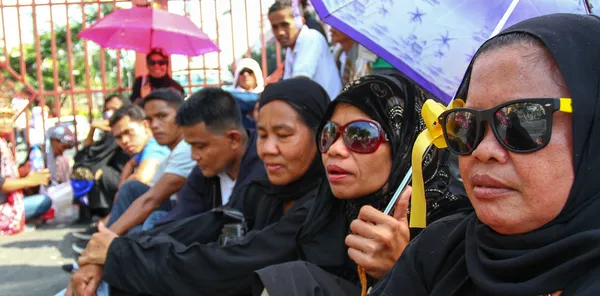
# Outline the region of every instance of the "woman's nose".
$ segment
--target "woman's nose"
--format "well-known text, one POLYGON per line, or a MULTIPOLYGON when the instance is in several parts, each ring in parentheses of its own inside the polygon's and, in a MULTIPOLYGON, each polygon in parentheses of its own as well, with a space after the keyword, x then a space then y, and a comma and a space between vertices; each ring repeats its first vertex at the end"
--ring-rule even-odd
POLYGON ((508 151, 499 143, 489 125, 486 125, 485 133, 481 141, 473 152, 472 155, 482 162, 495 161, 502 163, 505 162, 508 156, 508 151))
POLYGON ((349 155, 349 151, 341 135, 335 141, 329 148, 330 149, 326 152, 330 157, 335 156, 346 157, 349 155))

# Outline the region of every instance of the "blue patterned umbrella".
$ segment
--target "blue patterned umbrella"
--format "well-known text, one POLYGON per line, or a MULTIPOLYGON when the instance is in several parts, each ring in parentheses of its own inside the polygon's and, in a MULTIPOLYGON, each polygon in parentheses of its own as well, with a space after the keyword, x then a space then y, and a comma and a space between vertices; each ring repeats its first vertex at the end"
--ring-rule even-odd
POLYGON ((483 42, 503 29, 522 20, 541 15, 560 12, 571 13, 586 13, 588 8, 583 0, 354 0, 312 0, 312 3, 322 20, 349 36, 387 61, 417 83, 445 102, 449 102, 454 95, 473 55, 483 42))

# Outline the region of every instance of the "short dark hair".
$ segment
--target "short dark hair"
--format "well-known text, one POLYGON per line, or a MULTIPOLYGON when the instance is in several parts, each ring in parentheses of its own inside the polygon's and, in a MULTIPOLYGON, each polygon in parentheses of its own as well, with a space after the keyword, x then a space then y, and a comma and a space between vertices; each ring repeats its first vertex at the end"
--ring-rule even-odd
POLYGON ((168 105, 176 110, 183 104, 184 98, 181 93, 172 89, 168 88, 161 88, 153 91, 144 98, 142 102, 142 107, 145 107, 145 104, 151 101, 159 100, 167 103, 168 105))
POLYGON ((239 107, 233 96, 228 92, 218 88, 204 88, 195 93, 182 104, 177 113, 176 122, 179 126, 187 127, 203 122, 210 131, 217 133, 223 132, 229 129, 234 129, 243 130, 242 119, 242 115, 239 107))
POLYGON ((125 105, 116 111, 110 118, 109 123, 110 127, 113 127, 118 122, 126 116, 128 116, 131 121, 137 122, 141 122, 145 120, 145 113, 143 109, 137 105, 133 104, 128 104, 130 105, 125 105))
MULTIPOLYGON (((272 13, 280 11, 284 9, 292 8, 292 4, 291 0, 278 0, 273 4, 271 5, 268 11, 269 16, 272 13)), ((296 1, 298 0, 294 0, 292 1, 296 1)))

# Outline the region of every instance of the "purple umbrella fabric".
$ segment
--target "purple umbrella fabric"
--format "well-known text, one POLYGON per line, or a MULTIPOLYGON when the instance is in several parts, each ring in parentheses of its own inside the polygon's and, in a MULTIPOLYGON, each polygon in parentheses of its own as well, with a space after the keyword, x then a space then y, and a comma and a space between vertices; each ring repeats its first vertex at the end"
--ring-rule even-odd
POLYGON ((384 59, 417 83, 445 102, 449 102, 455 94, 472 56, 483 42, 503 29, 522 20, 541 15, 561 12, 566 13, 586 13, 586 7, 583 0, 404 0, 312 0, 312 4, 323 21, 336 28, 384 59))
POLYGON ((90 40, 105 48, 133 50, 142 53, 148 53, 151 49, 156 47, 164 49, 168 54, 179 54, 189 56, 196 56, 220 50, 201 29, 196 26, 189 18, 159 9, 145 8, 120 9, 101 19, 93 25, 79 33, 78 37, 90 40))

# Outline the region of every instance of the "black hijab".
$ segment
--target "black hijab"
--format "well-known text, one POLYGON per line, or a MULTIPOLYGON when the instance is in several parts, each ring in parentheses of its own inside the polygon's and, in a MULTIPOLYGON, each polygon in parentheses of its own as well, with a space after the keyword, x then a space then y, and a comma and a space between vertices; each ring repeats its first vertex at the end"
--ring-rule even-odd
MULTIPOLYGON (((372 75, 363 77, 347 85, 329 107, 319 130, 320 131, 325 123, 330 119, 337 105, 343 103, 352 105, 360 109, 381 125, 390 140, 392 159, 392 170, 386 183, 380 190, 370 195, 355 199, 345 200, 345 208, 346 218, 350 221, 355 220, 361 207, 369 204, 377 209, 382 210, 386 207, 411 165, 411 157, 412 145, 418 135, 425 127, 421 117, 421 104, 426 97, 425 93, 403 77, 397 76, 372 75)), ((432 162, 435 153, 429 153, 425 158, 425 176, 431 176, 434 169, 429 164, 438 162, 432 162)))
MULTIPOLYGON (((600 261, 600 187, 598 180, 600 173, 600 37, 600 21, 599 17, 568 14, 554 14, 526 20, 505 30, 499 36, 515 33, 523 33, 533 36, 544 44, 554 58, 572 95, 573 113, 572 117, 574 170, 574 182, 566 203, 560 214, 555 219, 539 229, 520 235, 500 235, 477 219, 476 215, 471 215, 466 225, 465 246, 468 275, 477 286, 487 293, 505 295, 536 295, 563 290, 565 295, 584 294, 579 288, 598 281, 599 271, 594 271, 600 261)), ((600 295, 600 288, 588 286, 587 295, 600 295)), ((464 92, 469 79, 467 75, 461 88, 464 92)))
MULTIPOLYGON (((356 218, 362 205, 371 205, 381 211, 386 207, 409 167, 412 145, 418 134, 424 127, 420 117, 420 103, 427 97, 413 83, 402 77, 374 75, 363 77, 349 84, 329 106, 319 129, 330 119, 337 104, 344 103, 350 104, 360 109, 380 124, 390 139, 392 159, 392 170, 387 182, 381 189, 370 195, 351 200, 337 199, 332 193, 328 182, 323 182, 320 186, 315 203, 312 207, 304 224, 300 230, 297 238, 301 259, 312 263, 355 284, 359 283, 356 265, 347 255, 347 248, 344 241, 349 231, 350 222, 356 218)), ((466 199, 456 197, 446 190, 449 179, 448 167, 441 164, 439 154, 433 152, 424 158, 424 172, 428 205, 454 210, 464 207, 464 202, 469 203, 466 199), (460 206, 453 208, 455 201, 459 201, 460 206), (452 200, 452 205, 447 204, 452 200)), ((445 212, 435 218, 449 214, 445 212)))
MULTIPOLYGON (((264 90, 259 100, 259 109, 273 101, 279 100, 285 102, 293 108, 311 131, 315 132, 325 113, 327 106, 330 102, 330 98, 326 92, 318 83, 306 78, 293 78, 281 81, 277 83, 268 85, 264 90)), ((289 184, 282 186, 277 186, 270 184, 267 179, 263 182, 265 192, 269 195, 275 197, 280 200, 295 200, 314 188, 324 177, 324 171, 321 164, 320 158, 316 154, 306 173, 297 180, 289 184)))

